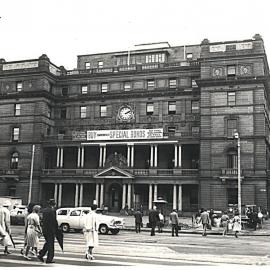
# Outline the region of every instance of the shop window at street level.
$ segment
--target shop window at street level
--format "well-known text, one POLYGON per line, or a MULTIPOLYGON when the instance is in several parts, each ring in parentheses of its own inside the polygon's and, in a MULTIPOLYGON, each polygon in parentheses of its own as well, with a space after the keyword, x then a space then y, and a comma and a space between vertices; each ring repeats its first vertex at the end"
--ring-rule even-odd
POLYGON ((16 90, 17 92, 21 92, 23 87, 23 86, 22 82, 16 82, 16 90))
POLYGON ((12 131, 12 141, 15 142, 19 141, 20 129, 19 127, 14 127, 12 131))
POLYGON ((168 104, 168 113, 169 115, 173 115, 176 114, 176 102, 174 101, 169 101, 168 104))
POLYGON ((228 66, 227 67, 227 77, 235 77, 236 75, 236 66, 234 65, 230 65, 228 66))
POLYGON ((149 115, 153 115, 154 111, 154 104, 151 102, 150 102, 146 104, 146 114, 149 115))
POLYGON ((10 169, 18 169, 19 156, 18 152, 13 152, 11 156, 10 165, 10 169))
POLYGON ((21 104, 15 104, 14 107, 14 115, 16 116, 20 116, 21 114, 21 104))

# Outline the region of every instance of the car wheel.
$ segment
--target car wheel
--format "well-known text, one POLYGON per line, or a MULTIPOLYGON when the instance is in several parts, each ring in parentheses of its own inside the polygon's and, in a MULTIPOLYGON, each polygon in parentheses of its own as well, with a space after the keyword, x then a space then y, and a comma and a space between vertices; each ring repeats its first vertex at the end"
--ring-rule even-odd
POLYGON ((66 233, 70 231, 70 228, 69 224, 68 224, 64 223, 66 224, 61 224, 61 226, 60 226, 62 231, 66 233))
POLYGON ((108 234, 108 228, 106 224, 102 224, 99 226, 99 230, 100 234, 108 234))
POLYGON ((115 235, 119 233, 119 229, 112 229, 110 230, 113 235, 115 235))

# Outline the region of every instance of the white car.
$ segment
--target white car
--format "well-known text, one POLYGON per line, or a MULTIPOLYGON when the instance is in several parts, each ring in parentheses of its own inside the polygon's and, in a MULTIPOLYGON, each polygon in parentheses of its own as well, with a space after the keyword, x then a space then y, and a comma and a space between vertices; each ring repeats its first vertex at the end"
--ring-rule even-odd
MULTIPOLYGON (((78 231, 83 229, 83 223, 84 215, 85 215, 92 209, 88 207, 77 207, 75 208, 61 208, 56 211, 58 224, 64 233, 65 232, 69 232, 71 228, 78 231)), ((108 234, 109 230, 112 234, 116 234, 119 233, 120 229, 122 229, 124 225, 124 220, 123 218, 119 218, 114 216, 104 215, 100 213, 100 214, 96 215, 98 216, 99 230, 100 234, 108 234)))

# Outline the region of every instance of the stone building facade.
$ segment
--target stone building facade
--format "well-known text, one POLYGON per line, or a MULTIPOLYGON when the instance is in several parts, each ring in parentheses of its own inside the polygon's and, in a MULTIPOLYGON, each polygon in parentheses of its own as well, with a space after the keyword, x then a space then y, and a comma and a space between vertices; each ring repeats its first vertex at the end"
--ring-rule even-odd
POLYGON ((34 153, 31 200, 43 202, 54 196, 59 206, 86 206, 96 200, 100 206, 107 206, 110 211, 118 211, 125 207, 134 208, 142 207, 147 211, 160 196, 167 201, 169 209, 174 208, 186 212, 196 211, 199 207, 225 209, 230 205, 237 204, 237 148, 233 133, 238 132, 241 139, 241 150, 242 204, 257 204, 267 209, 269 202, 268 170, 269 165, 269 70, 263 40, 258 34, 253 39, 212 43, 205 39, 199 45, 176 46, 172 47, 168 44, 152 47, 144 46, 136 50, 78 56, 77 68, 70 71, 54 65, 46 55, 31 60, 8 62, 1 58, 0 66, 0 195, 20 196, 27 204, 29 190, 32 154, 34 153))

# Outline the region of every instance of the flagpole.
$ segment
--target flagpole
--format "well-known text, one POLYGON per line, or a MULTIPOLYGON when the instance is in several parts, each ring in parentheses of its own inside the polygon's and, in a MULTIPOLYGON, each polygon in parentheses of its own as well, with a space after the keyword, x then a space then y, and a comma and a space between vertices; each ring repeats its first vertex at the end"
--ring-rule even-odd
POLYGON ((28 201, 28 205, 31 201, 32 187, 33 169, 34 161, 35 149, 35 145, 33 145, 32 148, 32 155, 31 164, 30 177, 29 188, 28 201))

